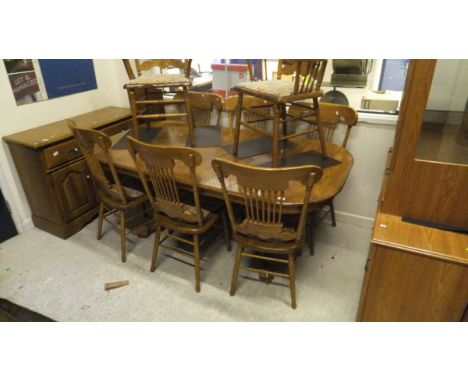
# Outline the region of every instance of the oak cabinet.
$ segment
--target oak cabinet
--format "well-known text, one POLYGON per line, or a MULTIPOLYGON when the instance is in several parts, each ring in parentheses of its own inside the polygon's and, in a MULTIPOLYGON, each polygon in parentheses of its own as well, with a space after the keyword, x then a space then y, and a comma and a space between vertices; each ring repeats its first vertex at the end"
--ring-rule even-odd
MULTIPOLYGON (((35 226, 59 237, 66 238, 77 232, 98 214, 97 199, 92 180, 86 164, 69 128, 66 119, 4 137, 7 144, 32 212, 32 219, 35 226)), ((90 129, 97 129, 111 135, 130 128, 131 124, 131 114, 129 109, 117 107, 107 107, 89 113, 69 117, 74 120, 78 127, 90 129)))
POLYGON ((460 137, 460 127, 464 132, 464 119, 468 93, 468 62, 438 62, 434 60, 411 60, 408 72, 393 150, 387 162, 373 230, 357 319, 359 321, 467 321, 468 310, 468 200, 465 193, 468 188, 468 145, 460 137), (449 71, 444 68, 457 65, 457 70, 449 71))
POLYGON ((358 321, 462 321, 468 306, 468 235, 402 222, 400 217, 379 212, 376 219, 361 296, 361 301, 358 316, 358 321))

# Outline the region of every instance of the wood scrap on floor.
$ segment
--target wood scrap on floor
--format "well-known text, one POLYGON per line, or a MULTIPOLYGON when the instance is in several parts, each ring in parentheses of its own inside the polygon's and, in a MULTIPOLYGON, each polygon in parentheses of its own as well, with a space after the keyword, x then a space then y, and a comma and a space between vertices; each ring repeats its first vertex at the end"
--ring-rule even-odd
POLYGON ((109 290, 125 286, 129 285, 129 281, 128 280, 124 280, 122 281, 110 282, 105 284, 105 291, 109 291, 109 290))

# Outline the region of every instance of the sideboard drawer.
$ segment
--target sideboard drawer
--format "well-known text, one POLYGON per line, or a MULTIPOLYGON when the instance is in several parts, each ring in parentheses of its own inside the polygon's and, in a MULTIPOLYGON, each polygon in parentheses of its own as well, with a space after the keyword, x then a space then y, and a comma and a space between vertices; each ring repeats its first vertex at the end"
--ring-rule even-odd
POLYGON ((119 133, 122 131, 130 129, 132 126, 132 122, 131 120, 128 120, 121 122, 104 128, 100 130, 109 136, 111 136, 119 133))
POLYGON ((43 153, 44 162, 47 170, 56 167, 69 161, 77 158, 82 156, 81 152, 75 139, 70 140, 53 146, 44 150, 43 153))

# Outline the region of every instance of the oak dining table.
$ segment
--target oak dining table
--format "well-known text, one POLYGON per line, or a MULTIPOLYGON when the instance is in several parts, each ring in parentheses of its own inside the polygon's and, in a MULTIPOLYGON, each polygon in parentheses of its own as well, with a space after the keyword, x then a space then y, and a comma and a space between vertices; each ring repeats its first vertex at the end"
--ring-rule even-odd
MULTIPOLYGON (((243 157, 236 157, 230 153, 230 148, 234 139, 234 134, 225 127, 214 133, 219 135, 219 144, 208 147, 193 147, 203 158, 201 165, 196 168, 196 178, 200 194, 216 198, 223 199, 222 189, 211 164, 212 159, 221 158, 250 165, 266 167, 271 163, 272 157, 271 152, 255 153, 255 145, 260 136, 257 132, 241 130, 240 141, 240 148, 247 143, 254 154, 243 157)), ((337 195, 343 188, 353 165, 353 157, 351 153, 341 146, 326 142, 327 148, 327 156, 336 162, 323 170, 323 177, 314 185, 309 202, 311 210, 315 207, 322 206, 337 195)), ((150 128, 157 134, 150 134, 151 138, 143 140, 147 143, 169 146, 186 146, 188 130, 185 125, 172 122, 165 124, 163 120, 162 126, 150 128)), ((111 153, 117 172, 138 178, 136 167, 126 147, 125 140, 125 132, 110 137, 114 143, 111 153)), ((303 137, 290 138, 288 146, 282 153, 282 157, 288 159, 303 153, 314 151, 318 154, 320 150, 320 141, 303 137)), ((303 186, 299 184, 291 184, 289 190, 285 195, 284 213, 298 213, 302 207, 303 199, 303 186)), ((182 186, 191 187, 189 174, 182 165, 175 165, 175 173, 176 181, 182 186)), ((235 182, 228 179, 226 186, 231 193, 233 202, 244 203, 237 193, 235 182)), ((105 162, 104 156, 97 152, 97 154, 101 161, 105 162)), ((209 129, 204 127, 196 127, 196 131, 200 129, 209 129)))

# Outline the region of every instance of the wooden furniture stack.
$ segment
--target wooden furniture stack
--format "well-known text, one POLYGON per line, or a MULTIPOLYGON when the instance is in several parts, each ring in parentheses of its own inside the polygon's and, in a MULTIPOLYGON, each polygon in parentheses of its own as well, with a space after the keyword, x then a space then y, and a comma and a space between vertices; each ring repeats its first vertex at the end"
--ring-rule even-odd
POLYGON ((468 166, 430 161, 418 160, 415 154, 437 60, 412 60, 409 67, 402 106, 397 128, 393 152, 389 153, 372 237, 357 319, 361 321, 466 321, 468 308, 468 234, 437 228, 442 225, 467 229, 468 225, 468 203, 467 199, 468 179, 468 166), (419 220, 434 227, 402 221, 402 217, 419 220))
MULTIPOLYGON (((67 238, 77 232, 97 215, 98 211, 96 195, 90 173, 77 143, 68 127, 67 119, 49 124, 4 137, 7 143, 32 212, 32 219, 35 226, 59 237, 67 238)), ((117 107, 107 107, 88 113, 71 117, 78 127, 88 129, 97 129, 109 135, 131 128, 131 114, 128 109, 117 107)))
MULTIPOLYGON (((153 59, 142 61, 135 59, 138 77, 131 79, 124 86, 128 93, 132 117, 133 136, 138 138, 141 121, 146 121, 147 128, 150 128, 151 121, 162 121, 176 118, 185 117, 192 144, 194 143, 193 122, 190 103, 188 96, 188 91, 191 86, 190 73, 191 59, 184 60, 176 59, 153 59), (170 105, 184 105, 185 112, 167 113, 165 107, 170 105), (175 68, 183 70, 184 74, 163 74, 162 69, 175 68), (153 68, 159 68, 161 74, 143 75, 143 72, 147 72, 153 70, 153 68), (164 96, 172 93, 181 94, 183 98, 164 97, 164 96)), ((129 63, 124 61, 128 76, 133 77, 129 63)))
POLYGON ((272 138, 272 167, 277 167, 280 156, 280 143, 296 136, 307 134, 314 131, 318 131, 322 155, 327 156, 326 146, 322 130, 318 98, 324 94, 320 89, 326 66, 328 60, 296 59, 279 60, 278 67, 278 79, 240 83, 233 88, 238 94, 238 105, 236 111, 236 127, 233 154, 238 155, 239 140, 241 126, 251 129, 272 138), (314 116, 313 128, 297 133, 289 134, 287 123, 314 116), (287 110, 290 105, 296 105, 308 111, 305 116, 295 117, 288 114, 287 110), (267 105, 246 106, 243 99, 247 95, 267 101, 267 105), (272 134, 256 126, 256 122, 263 122, 273 120, 272 134), (242 120, 241 116, 244 111, 257 115, 257 119, 253 121, 242 120), (281 75, 294 75, 294 81, 281 81, 281 75), (305 106, 301 101, 312 99, 313 103, 305 106), (280 124, 282 128, 282 134, 280 130, 280 124), (268 112, 271 108, 272 113, 268 112))

